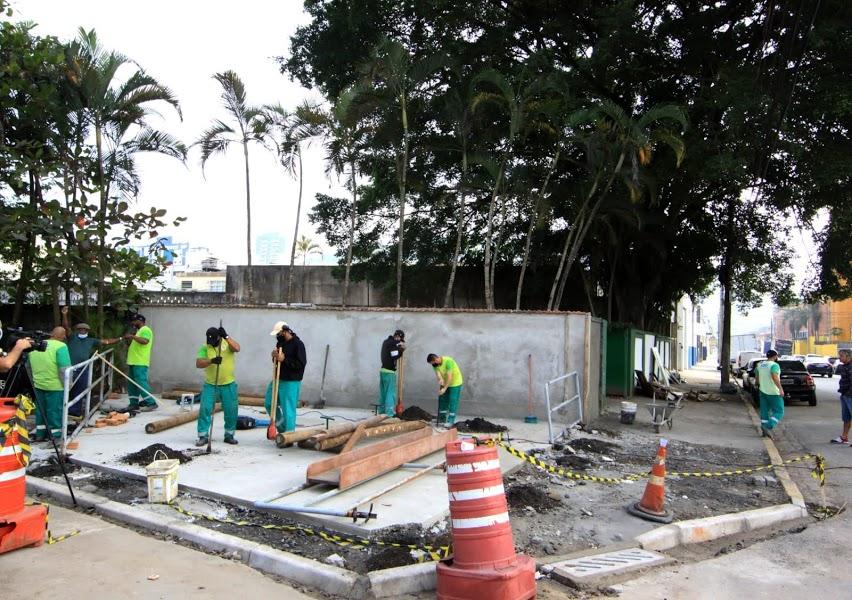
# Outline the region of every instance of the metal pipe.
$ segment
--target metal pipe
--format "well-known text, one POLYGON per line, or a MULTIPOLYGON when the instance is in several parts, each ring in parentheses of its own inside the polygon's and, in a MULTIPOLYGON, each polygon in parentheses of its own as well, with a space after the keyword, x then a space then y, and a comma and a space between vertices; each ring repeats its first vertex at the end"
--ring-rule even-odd
POLYGON ((373 512, 363 512, 355 510, 348 510, 292 505, 287 505, 273 504, 265 502, 256 502, 253 504, 254 508, 282 512, 317 514, 330 516, 345 517, 356 519, 361 518, 367 519, 377 517, 373 512))
POLYGON ((306 504, 306 506, 312 506, 337 495, 344 491, 339 488, 334 488, 314 498, 309 500, 306 504))
POLYGON ((399 481, 384 488, 358 501, 351 506, 351 510, 356 510, 359 506, 372 501, 389 492, 426 474, 437 468, 443 466, 446 462, 446 457, 439 462, 432 465, 427 465, 423 468, 399 481))
POLYGON ((271 502, 303 490, 315 485, 317 484, 305 483, 300 484, 278 492, 276 495, 263 501, 265 502, 271 502))

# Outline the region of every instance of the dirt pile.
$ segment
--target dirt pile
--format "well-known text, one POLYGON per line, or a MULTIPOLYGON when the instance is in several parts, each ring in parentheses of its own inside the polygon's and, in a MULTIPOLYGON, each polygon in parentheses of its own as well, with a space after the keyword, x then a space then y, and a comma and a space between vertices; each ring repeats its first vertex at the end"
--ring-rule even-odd
POLYGON ((556 458, 556 464, 560 466, 578 470, 585 470, 592 466, 592 462, 590 459, 576 455, 570 454, 566 454, 556 458))
POLYGON ((409 406, 397 417, 404 421, 432 421, 435 417, 426 411, 417 406, 409 406))
POLYGON ((608 454, 620 449, 620 445, 592 438, 578 438, 568 442, 568 445, 575 450, 582 450, 588 452, 599 454, 608 454))
MULTIPOLYGON (((27 471, 27 475, 43 478, 62 475, 62 471, 54 455, 48 461, 31 466, 27 471)), ((72 463, 66 458, 64 461, 65 472, 70 473, 75 471, 79 468, 76 464, 72 463)))
POLYGON ((172 449, 164 444, 160 443, 155 443, 139 451, 125 455, 121 460, 127 464, 133 464, 142 466, 146 466, 155 460, 159 459, 163 459, 163 453, 170 459, 178 459, 181 464, 191 461, 192 457, 180 451, 172 449))
POLYGON ((506 492, 506 497, 510 508, 517 511, 523 510, 528 506, 533 508, 539 513, 546 512, 558 506, 560 502, 549 495, 540 487, 528 484, 517 484, 508 488, 506 492))
POLYGON ((455 423, 456 430, 460 432, 485 433, 494 433, 505 432, 508 428, 488 421, 482 418, 478 417, 476 418, 455 423))

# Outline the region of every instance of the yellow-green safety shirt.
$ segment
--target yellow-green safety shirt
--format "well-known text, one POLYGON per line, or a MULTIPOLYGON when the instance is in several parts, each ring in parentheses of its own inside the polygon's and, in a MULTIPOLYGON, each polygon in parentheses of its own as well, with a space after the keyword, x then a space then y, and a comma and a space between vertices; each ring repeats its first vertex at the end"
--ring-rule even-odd
POLYGON ((150 360, 153 343, 153 332, 151 328, 146 325, 138 330, 135 335, 148 340, 148 344, 140 344, 135 339, 131 341, 128 351, 127 358, 127 364, 134 366, 150 366, 150 360))
POLYGON ((463 384, 463 379, 461 370, 455 360, 449 356, 442 356, 442 363, 438 366, 433 366, 433 368, 442 378, 446 387, 456 387, 463 384))
POLYGON ((42 352, 36 351, 29 352, 28 359, 32 372, 34 387, 46 391, 60 391, 64 388, 59 369, 71 366, 70 355, 66 344, 58 340, 47 339, 47 350, 42 352))
MULTIPOLYGON (((222 362, 219 366, 218 375, 218 381, 216 374, 216 365, 212 364, 205 368, 205 382, 211 385, 227 385, 235 382, 235 353, 226 340, 220 340, 219 352, 221 352, 222 362)), ((217 355, 217 349, 209 344, 204 344, 198 349, 197 358, 208 360, 215 358, 217 355)))

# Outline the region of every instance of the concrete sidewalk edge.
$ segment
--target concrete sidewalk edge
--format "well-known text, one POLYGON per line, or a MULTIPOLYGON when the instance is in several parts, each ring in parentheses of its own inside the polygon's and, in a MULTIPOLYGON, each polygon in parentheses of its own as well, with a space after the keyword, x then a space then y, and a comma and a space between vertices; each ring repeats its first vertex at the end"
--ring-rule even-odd
POLYGON ((745 511, 677 522, 659 527, 633 538, 643 549, 660 551, 674 548, 681 545, 693 544, 711 541, 724 537, 780 524, 784 522, 806 517, 808 513, 806 509, 791 503, 791 504, 778 505, 745 511))
MULTIPOLYGON (((118 522, 162 534, 171 535, 213 553, 231 553, 234 559, 262 572, 275 575, 335 595, 355 599, 388 598, 436 589, 436 563, 422 563, 375 571, 364 575, 296 555, 261 544, 185 522, 181 519, 169 517, 111 500, 99 495, 75 490, 74 495, 80 508, 92 509, 99 515, 118 522)), ((37 478, 27 477, 27 494, 46 496, 60 504, 72 506, 71 496, 66 486, 37 478)))

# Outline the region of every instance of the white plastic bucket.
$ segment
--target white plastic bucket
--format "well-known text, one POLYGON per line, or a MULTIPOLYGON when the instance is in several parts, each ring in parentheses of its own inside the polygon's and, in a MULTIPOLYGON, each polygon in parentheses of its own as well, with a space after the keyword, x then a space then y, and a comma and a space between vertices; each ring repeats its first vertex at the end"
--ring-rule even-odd
POLYGON ((178 489, 178 479, 179 459, 165 459, 155 460, 145 467, 146 471, 148 487, 148 501, 151 503, 169 503, 177 497, 178 489))
POLYGON ((620 422, 624 424, 632 424, 634 423, 637 410, 637 403, 625 401, 621 401, 621 407, 620 422))

